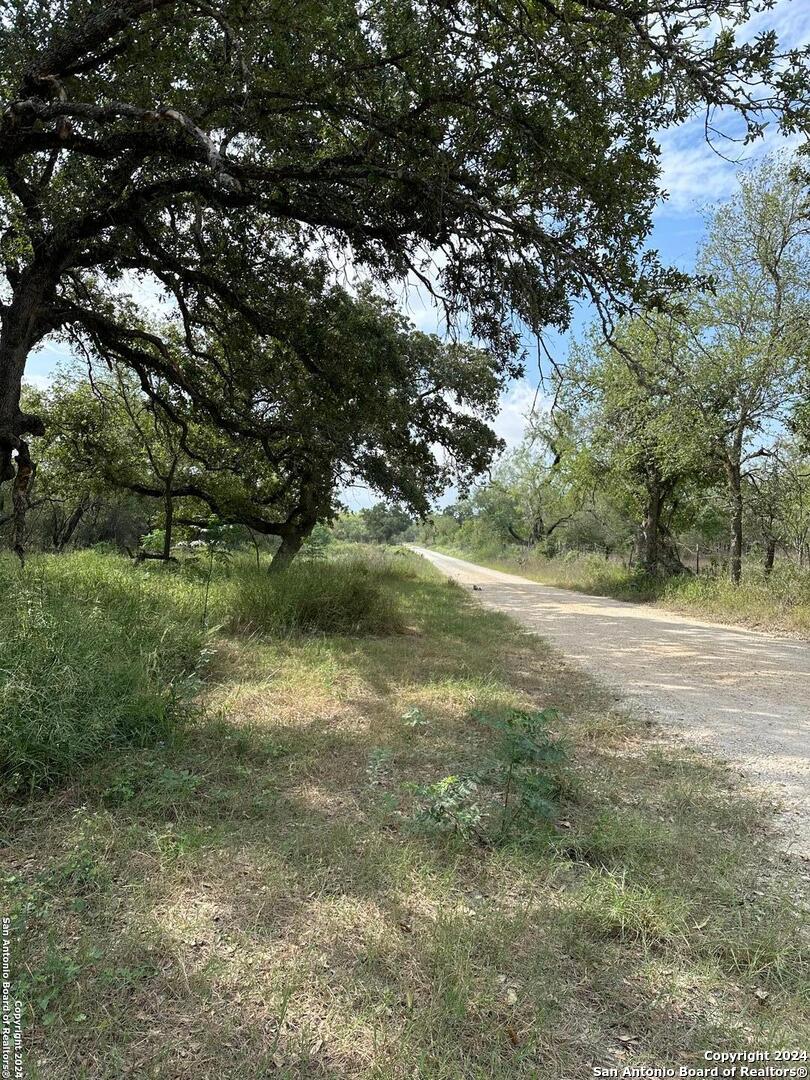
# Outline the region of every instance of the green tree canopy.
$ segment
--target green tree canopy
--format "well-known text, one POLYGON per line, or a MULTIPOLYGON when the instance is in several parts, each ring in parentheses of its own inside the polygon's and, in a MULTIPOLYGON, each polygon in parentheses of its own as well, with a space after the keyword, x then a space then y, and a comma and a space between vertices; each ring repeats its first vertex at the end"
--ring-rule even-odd
POLYGON ((684 332, 669 315, 649 315, 621 323, 610 343, 593 331, 582 345, 574 348, 565 377, 564 400, 573 413, 578 434, 577 463, 580 479, 594 490, 608 491, 640 527, 641 563, 649 574, 681 567, 672 536, 679 512, 681 519, 692 500, 690 496, 706 475, 708 432, 703 415, 688 390, 679 383, 673 370, 673 358, 685 351, 684 332))
POLYGON ((387 544, 403 537, 413 525, 413 520, 410 516, 402 507, 384 503, 377 503, 361 512, 364 525, 366 538, 372 542, 387 544))

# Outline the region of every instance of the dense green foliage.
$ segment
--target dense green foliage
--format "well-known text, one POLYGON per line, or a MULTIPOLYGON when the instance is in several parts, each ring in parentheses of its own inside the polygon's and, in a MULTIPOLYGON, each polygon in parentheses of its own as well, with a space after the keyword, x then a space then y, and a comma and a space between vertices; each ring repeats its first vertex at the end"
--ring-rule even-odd
POLYGON ((0 785, 6 794, 49 785, 70 773, 76 764, 127 743, 143 745, 170 737, 183 704, 195 688, 194 676, 199 667, 204 636, 196 607, 167 581, 135 573, 122 559, 83 552, 62 559, 45 557, 31 564, 24 574, 7 558, 0 559, 0 589, 5 600, 0 608, 0 785))
POLYGON ((401 506, 377 503, 372 506, 356 512, 344 512, 334 521, 333 532, 337 538, 349 541, 380 544, 403 543, 413 539, 415 534, 415 524, 413 519, 401 506))
POLYGON ((701 260, 704 290, 646 248, 661 184, 661 133, 702 113, 748 144, 772 124, 784 135, 806 130, 809 49, 784 55, 773 31, 749 32, 761 6, 745 0, 502 0, 10 0, 0 4, 0 523, 19 559, 0 555, 0 797, 5 802, 0 907, 10 914, 14 994, 23 1002, 27 1060, 34 1078, 359 1076, 444 1078, 585 1075, 619 1038, 618 1060, 681 1062, 723 1039, 795 1046, 806 996, 807 957, 788 880, 761 851, 763 808, 732 795, 719 769, 647 742, 648 732, 529 637, 403 552, 358 551, 354 542, 387 545, 416 537, 416 522, 452 486, 462 501, 422 526, 426 539, 559 567, 558 553, 614 588, 710 604, 717 579, 666 580, 695 539, 740 580, 746 539, 765 563, 755 587, 793 599, 807 589, 774 555, 808 558, 808 204, 799 167, 767 166, 716 214, 701 260), (599 329, 555 376, 555 404, 489 482, 467 497, 501 446, 491 427, 503 389, 524 370, 526 334, 566 328, 583 300, 599 315, 599 329), (55 344, 73 357, 46 390, 24 386, 29 357, 55 344), (398 308, 414 285, 443 313, 444 336, 422 333, 398 308), (340 502, 354 484, 386 500, 353 515, 340 502), (684 1013, 684 992, 706 999, 684 1013))
POLYGON ((36 481, 28 497, 54 525, 49 531, 62 546, 70 530, 56 525, 62 519, 72 523, 125 492, 139 498, 164 532, 164 559, 171 555, 175 524, 205 523, 208 519, 239 524, 281 542, 279 563, 295 554, 317 523, 333 517, 341 487, 360 482, 422 514, 450 483, 464 486, 489 463, 500 443, 489 426, 502 384, 493 355, 471 345, 452 344, 416 330, 391 304, 365 291, 354 299, 337 289, 312 302, 305 329, 310 357, 330 389, 319 387, 313 373, 295 356, 278 357, 272 347, 234 335, 228 354, 230 371, 240 355, 240 375, 237 386, 210 371, 206 377, 207 396, 228 404, 238 437, 220 426, 186 394, 177 393, 166 379, 143 383, 120 358, 108 367, 63 371, 46 392, 27 392, 23 404, 46 421, 36 481))

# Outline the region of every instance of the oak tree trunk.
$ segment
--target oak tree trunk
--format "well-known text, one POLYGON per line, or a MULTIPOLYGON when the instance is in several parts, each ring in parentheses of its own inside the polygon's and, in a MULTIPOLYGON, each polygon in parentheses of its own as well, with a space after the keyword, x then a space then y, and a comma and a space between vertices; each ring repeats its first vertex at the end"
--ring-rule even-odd
POLYGON ((729 494, 731 507, 730 526, 730 555, 729 564, 731 581, 735 584, 740 584, 742 571, 743 529, 743 500, 742 495, 741 472, 739 465, 733 462, 728 467, 729 494))
POLYGON ((31 486, 35 470, 28 443, 22 437, 29 434, 37 436, 45 433, 41 418, 23 414, 20 409, 22 381, 28 356, 42 335, 42 307, 51 283, 41 269, 29 268, 21 274, 10 303, 5 309, 0 327, 0 485, 12 479, 12 548, 24 564, 25 525, 31 486))
POLYGON ((660 488, 656 482, 648 483, 647 496, 647 503, 641 533, 641 540, 640 563, 645 573, 654 576, 658 573, 659 555, 660 520, 661 503, 660 488))
POLYGON ((93 504, 86 496, 82 496, 81 500, 77 503, 69 517, 60 522, 57 516, 57 511, 54 511, 54 519, 52 533, 54 551, 62 552, 68 546, 80 524, 82 519, 93 504))
POLYGON ((773 569, 775 559, 776 541, 774 537, 769 537, 767 541, 764 564, 764 571, 766 576, 770 575, 773 569))
POLYGON ((30 455, 28 443, 19 438, 17 449, 16 475, 14 481, 12 496, 13 516, 12 547, 23 565, 25 557, 25 533, 26 515, 29 503, 29 493, 35 470, 30 455))
POLYGON ((163 557, 167 562, 171 559, 172 534, 173 528, 174 504, 171 488, 168 486, 165 497, 165 519, 164 534, 163 557))
POLYGON ((288 568, 303 545, 308 534, 302 534, 297 531, 291 531, 282 537, 280 546, 272 557, 268 572, 272 574, 278 574, 283 572, 288 568))
POLYGON ((296 520, 287 524, 281 534, 281 544, 272 558, 268 573, 277 574, 283 572, 288 568, 311 534, 317 523, 317 512, 307 512, 296 520))
POLYGON ((42 422, 37 418, 23 415, 20 410, 21 389, 27 358, 42 335, 40 323, 42 307, 50 285, 41 270, 29 269, 21 274, 12 299, 4 312, 0 329, 0 483, 14 479, 17 471, 13 461, 13 452, 17 450, 20 437, 26 434, 42 434, 42 422))

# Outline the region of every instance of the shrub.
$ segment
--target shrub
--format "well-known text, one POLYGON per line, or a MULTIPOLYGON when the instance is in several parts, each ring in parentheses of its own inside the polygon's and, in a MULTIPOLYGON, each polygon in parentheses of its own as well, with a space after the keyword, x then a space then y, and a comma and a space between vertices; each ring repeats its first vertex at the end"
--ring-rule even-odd
POLYGON ((432 784, 411 786, 417 801, 415 824, 453 832, 465 839, 491 845, 504 842, 519 824, 526 825, 553 818, 556 813, 560 786, 559 766, 568 758, 563 743, 551 736, 548 726, 558 718, 555 710, 548 709, 536 712, 511 710, 503 717, 476 713, 475 718, 499 735, 493 756, 472 773, 448 776, 432 784))
POLYGON ((193 677, 203 642, 203 633, 189 612, 171 602, 171 595, 156 575, 144 575, 119 558, 86 552, 68 556, 44 556, 31 560, 23 573, 11 559, 0 559, 0 789, 7 794, 49 786, 71 773, 78 764, 121 744, 145 745, 172 734, 181 705, 197 687, 193 677))
POLYGON ((479 797, 479 788, 474 778, 470 776, 449 775, 434 783, 425 785, 414 785, 413 790, 419 802, 414 820, 419 824, 452 831, 469 840, 485 841, 486 837, 480 828, 483 815, 483 810, 479 797))
POLYGON ((240 563, 215 602, 223 623, 236 630, 275 633, 295 631, 356 634, 372 634, 389 632, 400 628, 400 619, 390 593, 366 561, 354 559, 325 561, 312 559, 296 562, 282 574, 275 576, 240 563))

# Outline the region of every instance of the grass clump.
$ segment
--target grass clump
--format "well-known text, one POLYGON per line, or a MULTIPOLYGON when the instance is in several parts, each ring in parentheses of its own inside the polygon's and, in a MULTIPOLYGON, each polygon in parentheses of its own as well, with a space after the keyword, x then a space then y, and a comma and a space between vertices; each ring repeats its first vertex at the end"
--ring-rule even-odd
POLYGON ((574 922, 579 933, 586 929, 597 937, 616 938, 624 942, 640 941, 646 945, 667 943, 687 936, 689 908, 687 901, 674 890, 664 890, 644 880, 635 880, 626 871, 612 872, 602 871, 593 873, 578 892, 574 914, 574 922))
POLYGON ((243 565, 224 587, 218 601, 223 620, 233 631, 272 634, 296 632, 313 632, 351 634, 374 634, 391 632, 400 629, 400 620, 387 579, 393 571, 381 562, 378 567, 360 557, 331 560, 299 560, 282 575, 270 575, 265 571, 243 565))

